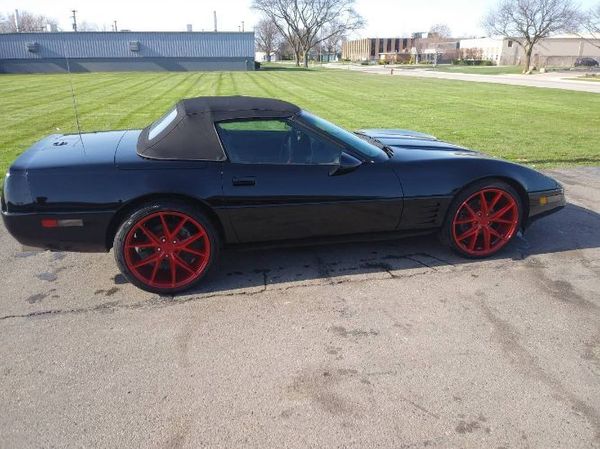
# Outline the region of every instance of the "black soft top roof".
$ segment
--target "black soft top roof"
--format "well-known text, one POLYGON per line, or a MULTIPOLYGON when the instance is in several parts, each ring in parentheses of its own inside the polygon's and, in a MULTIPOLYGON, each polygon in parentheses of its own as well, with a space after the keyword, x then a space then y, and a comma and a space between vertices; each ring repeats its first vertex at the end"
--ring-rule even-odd
POLYGON ((181 100, 163 117, 149 126, 143 129, 138 140, 137 151, 140 156, 156 159, 197 160, 225 160, 226 156, 223 150, 214 125, 215 122, 228 120, 258 118, 288 118, 300 112, 300 108, 290 103, 276 99, 240 96, 224 96, 220 97, 200 97, 181 100), (163 129, 159 126, 164 119, 169 123, 163 129), (150 138, 150 134, 154 130, 155 135, 150 138), (175 117, 170 116, 176 111, 175 117), (166 117, 171 117, 170 122, 166 117))

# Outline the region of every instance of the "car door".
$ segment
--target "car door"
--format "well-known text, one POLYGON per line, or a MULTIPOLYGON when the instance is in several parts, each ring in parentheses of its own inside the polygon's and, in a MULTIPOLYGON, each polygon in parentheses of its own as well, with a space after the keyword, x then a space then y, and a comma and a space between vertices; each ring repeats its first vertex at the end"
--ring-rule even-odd
POLYGON ((361 163, 340 144, 295 122, 281 119, 218 122, 216 126, 229 160, 222 163, 223 196, 222 205, 240 242, 293 239, 372 232, 391 231, 397 228, 402 210, 401 185, 388 163, 361 163))

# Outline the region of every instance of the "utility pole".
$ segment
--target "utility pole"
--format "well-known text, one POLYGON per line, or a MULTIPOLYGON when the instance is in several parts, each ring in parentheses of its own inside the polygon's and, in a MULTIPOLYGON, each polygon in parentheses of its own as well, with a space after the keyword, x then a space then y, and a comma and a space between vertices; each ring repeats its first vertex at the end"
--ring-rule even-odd
POLYGON ((244 29, 244 21, 242 21, 241 24, 241 30, 242 32, 246 31, 244 29))
POLYGON ((216 11, 217 10, 213 11, 214 21, 214 32, 217 32, 217 15, 216 11))
POLYGON ((114 20, 113 23, 113 28, 116 33, 118 31, 117 24, 117 20, 114 20))
POLYGON ((72 23, 72 27, 74 32, 76 32, 78 31, 77 27, 76 14, 77 11, 76 10, 72 10, 73 15, 71 17, 73 22, 72 23))
POLYGON ((20 25, 19 10, 17 9, 15 9, 15 25, 17 33, 20 32, 20 25))

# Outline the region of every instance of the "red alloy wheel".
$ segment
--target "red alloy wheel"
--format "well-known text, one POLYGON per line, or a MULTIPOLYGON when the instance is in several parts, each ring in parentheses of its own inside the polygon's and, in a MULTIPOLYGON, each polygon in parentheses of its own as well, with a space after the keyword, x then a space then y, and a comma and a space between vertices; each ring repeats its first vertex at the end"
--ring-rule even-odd
POLYGON ((517 231, 519 220, 519 207, 511 194, 499 188, 485 188, 473 194, 460 205, 452 221, 452 238, 459 249, 472 256, 487 256, 493 254, 507 244, 517 231))
POLYGON ((151 287, 169 289, 179 288, 192 283, 202 275, 208 264, 211 252, 210 240, 205 229, 198 221, 186 214, 174 211, 160 211, 148 215, 135 223, 126 236, 123 248, 125 263, 130 272, 141 282, 151 287))

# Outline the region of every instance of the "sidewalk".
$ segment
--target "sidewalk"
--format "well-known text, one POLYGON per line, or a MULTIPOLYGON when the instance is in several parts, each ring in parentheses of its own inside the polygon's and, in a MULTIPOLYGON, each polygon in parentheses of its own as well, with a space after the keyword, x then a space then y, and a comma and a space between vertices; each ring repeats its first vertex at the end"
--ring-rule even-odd
MULTIPOLYGON (((403 76, 444 79, 466 81, 503 84, 534 87, 560 89, 596 93, 600 93, 600 82, 596 81, 587 81, 570 79, 581 75, 580 73, 562 72, 552 72, 543 74, 527 75, 516 74, 496 75, 486 75, 459 73, 438 72, 431 69, 411 69, 394 67, 394 76, 403 76)), ((372 65, 368 66, 356 65, 326 64, 324 67, 342 70, 349 70, 390 76, 391 70, 390 66, 372 65)))

